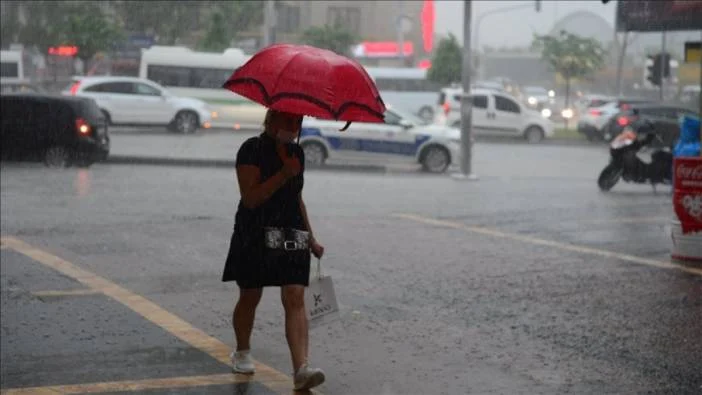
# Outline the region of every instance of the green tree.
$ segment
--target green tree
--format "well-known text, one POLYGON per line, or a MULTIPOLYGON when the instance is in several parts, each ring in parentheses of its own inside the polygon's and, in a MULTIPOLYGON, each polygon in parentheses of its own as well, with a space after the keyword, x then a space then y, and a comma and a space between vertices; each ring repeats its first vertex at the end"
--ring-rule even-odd
POLYGON ((196 27, 200 10, 210 8, 202 5, 203 2, 186 0, 176 1, 144 1, 122 0, 114 0, 110 3, 115 10, 125 30, 131 32, 153 34, 158 37, 158 43, 164 45, 176 45, 179 39, 196 27))
POLYGON ((313 26, 305 30, 302 34, 301 38, 303 43, 320 48, 327 49, 341 55, 348 55, 352 45, 356 43, 358 39, 355 35, 339 25, 325 25, 323 26, 313 26))
POLYGON ((78 52, 77 56, 85 64, 99 52, 111 50, 123 37, 120 29, 102 10, 96 3, 81 3, 80 4, 74 3, 65 4, 69 11, 64 17, 64 20, 57 21, 56 26, 56 39, 63 45, 70 45, 78 47, 78 52))
POLYGON ((263 15, 263 8, 259 1, 227 1, 225 2, 214 2, 206 34, 199 44, 199 46, 202 50, 209 51, 220 52, 228 47, 240 32, 245 30, 252 26, 257 26, 262 23, 263 15))
MULTIPOLYGON (((7 18, 3 15, 2 27, 4 37, 6 29, 13 29, 11 41, 15 41, 22 44, 26 47, 35 47, 43 53, 47 53, 49 47, 54 46, 59 44, 56 35, 60 23, 54 22, 62 20, 68 12, 66 4, 71 2, 61 2, 55 1, 35 0, 37 1, 12 2, 7 5, 15 5, 22 8, 25 14, 31 16, 25 19, 24 23, 20 23, 18 13, 17 20, 11 22, 10 26, 6 26, 7 18)), ((14 12, 9 12, 8 19, 13 17, 14 12)))
POLYGON ((19 2, 7 2, 3 5, 2 12, 0 15, 0 46, 3 48, 8 48, 11 44, 19 42, 19 33, 22 26, 19 20, 19 2))
POLYGON ((229 33, 222 14, 218 12, 214 12, 211 16, 209 27, 203 39, 199 44, 201 50, 213 52, 221 52, 229 47, 231 41, 231 37, 229 33))
POLYGON ((429 80, 440 84, 447 85, 456 82, 461 81, 462 75, 462 50, 453 34, 449 34, 448 38, 441 39, 436 48, 432 61, 432 66, 429 70, 427 76, 429 80))
POLYGON ((532 45, 535 50, 540 50, 542 59, 549 63, 554 70, 562 76, 566 83, 566 107, 569 103, 570 89, 571 80, 589 77, 601 69, 605 65, 606 51, 598 41, 594 39, 581 37, 562 30, 558 36, 541 36, 535 35, 532 45))

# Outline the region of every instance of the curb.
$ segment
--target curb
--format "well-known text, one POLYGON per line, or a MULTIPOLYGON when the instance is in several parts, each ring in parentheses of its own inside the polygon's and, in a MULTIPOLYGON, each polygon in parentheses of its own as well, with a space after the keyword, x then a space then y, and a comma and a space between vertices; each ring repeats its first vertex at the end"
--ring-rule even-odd
MULTIPOLYGON (((210 168, 224 168, 233 169, 235 166, 235 160, 207 159, 183 158, 155 157, 132 156, 126 155, 110 155, 103 163, 113 164, 134 165, 153 165, 210 168)), ((386 166, 375 165, 351 164, 327 164, 322 167, 307 167, 305 171, 331 171, 385 173, 391 172, 386 166)))

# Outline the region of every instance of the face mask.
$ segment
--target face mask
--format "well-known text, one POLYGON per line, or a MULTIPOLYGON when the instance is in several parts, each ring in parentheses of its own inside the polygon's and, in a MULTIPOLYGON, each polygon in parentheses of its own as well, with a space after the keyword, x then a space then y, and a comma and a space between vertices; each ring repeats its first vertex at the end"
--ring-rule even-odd
POLYGON ((281 142, 286 143, 290 143, 296 140, 297 134, 298 133, 285 130, 279 130, 277 136, 278 140, 281 142))

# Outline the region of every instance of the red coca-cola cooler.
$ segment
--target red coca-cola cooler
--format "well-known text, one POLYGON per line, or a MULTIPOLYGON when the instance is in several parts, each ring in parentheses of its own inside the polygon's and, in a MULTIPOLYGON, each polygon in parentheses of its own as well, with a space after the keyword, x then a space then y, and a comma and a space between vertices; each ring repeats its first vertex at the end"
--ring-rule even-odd
POLYGON ((702 157, 676 157, 674 161, 674 181, 673 205, 677 220, 673 221, 671 234, 673 243, 672 258, 677 260, 702 263, 702 157))

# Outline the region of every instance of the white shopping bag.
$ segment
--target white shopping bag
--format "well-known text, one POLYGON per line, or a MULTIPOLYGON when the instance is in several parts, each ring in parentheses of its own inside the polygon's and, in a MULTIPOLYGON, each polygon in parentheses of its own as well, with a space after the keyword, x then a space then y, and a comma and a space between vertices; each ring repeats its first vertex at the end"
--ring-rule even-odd
POLYGON ((339 309, 331 276, 323 276, 321 270, 321 263, 318 259, 316 273, 312 274, 310 280, 309 285, 305 292, 305 306, 310 329, 323 324, 329 323, 339 318, 339 309))

